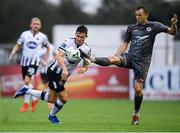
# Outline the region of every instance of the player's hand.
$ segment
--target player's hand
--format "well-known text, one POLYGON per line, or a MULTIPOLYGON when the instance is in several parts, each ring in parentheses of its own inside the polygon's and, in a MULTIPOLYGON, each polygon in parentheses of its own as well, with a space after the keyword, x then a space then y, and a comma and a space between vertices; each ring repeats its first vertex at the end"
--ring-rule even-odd
POLYGON ((79 69, 77 73, 80 74, 82 74, 87 71, 87 68, 85 67, 83 67, 79 69))
POLYGON ((171 18, 171 24, 173 25, 177 24, 178 20, 178 18, 176 14, 173 14, 173 18, 171 18))
POLYGON ((61 79, 65 81, 66 80, 68 76, 68 72, 66 68, 65 70, 63 70, 61 75, 61 79))

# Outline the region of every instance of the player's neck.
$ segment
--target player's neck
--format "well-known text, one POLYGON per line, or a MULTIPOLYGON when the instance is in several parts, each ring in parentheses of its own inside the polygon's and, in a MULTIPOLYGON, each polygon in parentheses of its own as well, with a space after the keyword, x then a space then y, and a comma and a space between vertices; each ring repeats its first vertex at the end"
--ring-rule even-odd
POLYGON ((144 22, 143 23, 142 25, 146 25, 148 21, 147 20, 144 22))
POLYGON ((31 30, 31 31, 34 37, 39 31, 35 31, 31 30))
POLYGON ((140 26, 141 24, 142 26, 147 24, 147 22, 139 23, 137 22, 136 24, 140 26))
POLYGON ((76 39, 75 38, 75 42, 77 46, 78 47, 79 47, 83 45, 83 43, 81 44, 78 43, 76 39))

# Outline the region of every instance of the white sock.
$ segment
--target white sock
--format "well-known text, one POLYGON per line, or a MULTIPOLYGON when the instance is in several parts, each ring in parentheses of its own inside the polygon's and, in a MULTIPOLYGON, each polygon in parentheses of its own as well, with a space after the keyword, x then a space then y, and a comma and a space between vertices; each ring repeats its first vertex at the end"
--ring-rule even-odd
MULTIPOLYGON (((34 90, 34 88, 32 84, 30 84, 28 85, 29 89, 34 90)), ((36 101, 37 99, 37 97, 33 96, 32 97, 32 101, 36 101)))
POLYGON ((28 103, 29 105, 30 101, 31 96, 27 94, 24 96, 24 103, 28 103))
POLYGON ((46 101, 48 101, 48 93, 43 91, 36 90, 32 90, 30 89, 25 93, 28 94, 29 94, 39 99, 46 101))
MULTIPOLYGON (((31 96, 27 94, 24 96, 24 103, 28 103, 29 105, 30 101, 31 96)), ((23 85, 23 87, 27 88, 32 89, 28 87, 30 86, 27 85, 23 85)))
POLYGON ((51 111, 50 110, 50 114, 51 116, 55 116, 62 108, 64 105, 59 99, 53 104, 51 111))
POLYGON ((37 101, 39 99, 37 97, 33 96, 32 97, 32 101, 37 101))

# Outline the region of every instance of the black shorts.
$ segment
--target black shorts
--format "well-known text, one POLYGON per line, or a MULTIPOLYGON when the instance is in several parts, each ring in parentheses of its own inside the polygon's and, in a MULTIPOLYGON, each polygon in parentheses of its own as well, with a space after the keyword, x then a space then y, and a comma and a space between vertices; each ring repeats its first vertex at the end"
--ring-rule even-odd
POLYGON ((31 65, 29 66, 21 66, 22 68, 22 76, 24 81, 25 77, 26 76, 27 76, 31 78, 32 76, 36 74, 38 67, 39 66, 31 65))
POLYGON ((40 73, 41 80, 43 84, 47 84, 49 81, 47 73, 40 73))
POLYGON ((149 60, 137 59, 133 58, 130 54, 126 53, 121 56, 118 57, 122 59, 121 60, 120 64, 116 65, 120 67, 125 67, 131 69, 135 70, 134 71, 135 76, 134 74, 135 81, 136 80, 141 82, 145 82, 148 72, 150 64, 150 61, 149 60))
POLYGON ((62 73, 58 74, 55 72, 51 70, 49 69, 51 68, 48 68, 47 73, 49 81, 49 85, 48 83, 49 89, 50 89, 58 93, 59 92, 64 91, 62 90, 66 90, 65 89, 64 85, 66 81, 62 81, 61 78, 61 74, 62 73))

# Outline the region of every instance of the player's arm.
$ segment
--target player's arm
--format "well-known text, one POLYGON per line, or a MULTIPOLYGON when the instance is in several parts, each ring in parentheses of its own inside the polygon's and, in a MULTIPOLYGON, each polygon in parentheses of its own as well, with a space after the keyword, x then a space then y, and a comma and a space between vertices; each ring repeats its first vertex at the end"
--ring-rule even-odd
POLYGON ((78 74, 82 74, 88 70, 89 62, 85 59, 83 59, 83 66, 78 70, 78 74))
POLYGON ((45 55, 44 54, 44 59, 47 63, 49 55, 50 51, 50 45, 51 45, 46 35, 45 34, 44 38, 42 46, 43 46, 47 49, 45 55))
POLYGON ((45 47, 47 48, 44 58, 44 59, 47 63, 49 55, 50 51, 50 47, 48 46, 49 47, 45 47))
POLYGON ((13 48, 10 54, 9 59, 10 60, 11 60, 13 56, 17 53, 21 46, 18 42, 13 48))
POLYGON ((127 49, 128 47, 128 43, 127 42, 123 42, 119 47, 117 53, 118 55, 122 55, 127 49))
POLYGON ((62 80, 66 80, 68 75, 68 72, 66 66, 64 62, 64 52, 60 49, 59 49, 56 55, 56 59, 62 68, 63 72, 62 70, 62 75, 61 76, 62 80))
POLYGON ((91 62, 89 60, 88 58, 86 58, 86 56, 90 57, 91 56, 91 49, 88 50, 88 53, 84 53, 81 49, 79 49, 83 60, 83 66, 78 70, 78 74, 82 74, 88 70, 88 66, 90 65, 91 62), (84 53, 84 54, 83 53, 84 53), (83 56, 84 55, 84 56, 83 56))
POLYGON ((119 52, 123 54, 127 49, 128 47, 128 43, 127 42, 123 42, 123 43, 119 48, 119 52))
POLYGON ((119 47, 117 53, 117 54, 121 55, 127 50, 129 42, 130 42, 131 38, 131 26, 128 26, 124 35, 123 42, 119 47))
POLYGON ((171 34, 172 35, 176 35, 177 31, 177 21, 178 23, 177 15, 174 14, 173 18, 171 18, 171 27, 169 27, 167 33, 171 34))

